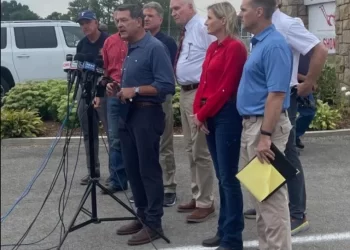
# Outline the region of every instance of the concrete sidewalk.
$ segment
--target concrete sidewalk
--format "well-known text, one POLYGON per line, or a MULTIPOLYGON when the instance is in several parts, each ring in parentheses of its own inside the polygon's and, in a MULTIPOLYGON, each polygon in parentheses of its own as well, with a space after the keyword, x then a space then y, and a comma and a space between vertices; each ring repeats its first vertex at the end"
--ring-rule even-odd
MULTIPOLYGON (((322 137, 307 137, 303 140, 307 148, 301 152, 301 159, 303 163, 307 181, 308 203, 308 218, 311 224, 311 230, 295 238, 293 249, 316 249, 320 250, 337 249, 341 250, 349 249, 350 243, 349 201, 350 193, 350 156, 349 151, 350 139, 348 135, 322 137)), ((2 216, 8 210, 25 188, 41 164, 47 152, 52 141, 42 143, 33 140, 30 144, 1 144, 1 212, 2 216)), ((45 170, 34 185, 30 193, 19 205, 1 226, 1 244, 14 243, 18 241, 36 215, 48 191, 60 160, 63 148, 61 142, 54 152, 45 170)), ((185 224, 185 215, 177 213, 175 207, 165 208, 164 223, 165 234, 171 239, 172 243, 167 245, 163 240, 157 240, 154 244, 159 249, 190 250, 207 249, 200 246, 201 241, 215 233, 217 224, 217 217, 207 222, 199 224, 185 224)), ((114 230, 125 222, 110 222, 96 225, 92 224, 69 234, 62 249, 73 250, 87 250, 98 249, 107 250, 156 249, 151 244, 138 247, 127 247, 126 242, 128 237, 117 236, 114 230)), ((62 173, 54 189, 37 221, 34 225, 25 242, 32 242, 41 239, 51 231, 58 221, 58 203, 64 184, 62 173)), ((178 190, 178 203, 190 199, 190 182, 187 158, 184 152, 181 138, 175 138, 175 144, 178 190)), ((72 217, 86 188, 79 185, 79 180, 86 172, 84 149, 81 147, 77 169, 64 219, 66 227, 72 217)), ((99 217, 130 216, 124 209, 108 196, 103 196, 98 193, 98 209, 99 217)), ((246 249, 257 249, 255 221, 246 220, 244 235, 246 249)), ((59 241, 59 228, 42 243, 35 246, 24 246, 20 248, 25 250, 44 249, 57 245, 59 241)), ((68 179, 71 180, 78 150, 78 139, 70 145, 68 179)), ((102 172, 103 178, 107 178, 107 158, 105 146, 101 144, 100 148, 102 172)), ((82 222, 88 218, 82 213, 77 221, 82 222)), ((116 195, 127 203, 125 195, 121 193, 116 195)), ((249 201, 245 192, 245 206, 249 207, 249 201)), ((219 198, 216 186, 215 188, 216 205, 219 198)), ((89 198, 85 207, 89 208, 91 203, 89 198)), ((6 250, 13 247, 0 247, 6 250)), ((130 196, 130 190, 125 193, 130 196)))

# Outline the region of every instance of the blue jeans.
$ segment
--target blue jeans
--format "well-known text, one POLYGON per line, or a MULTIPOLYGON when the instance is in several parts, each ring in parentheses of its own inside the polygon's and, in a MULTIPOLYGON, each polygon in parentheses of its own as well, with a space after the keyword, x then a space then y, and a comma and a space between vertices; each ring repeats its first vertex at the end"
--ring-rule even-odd
MULTIPOLYGON (((299 114, 299 115, 296 121, 296 138, 298 138, 305 134, 305 133, 308 129, 311 123, 315 116, 316 112, 316 108, 312 106, 302 105, 298 105, 298 109, 297 110, 299 114)), ((309 102, 315 105, 315 101, 313 95, 311 94, 306 98, 310 101, 309 102)))
POLYGON ((109 143, 109 165, 110 179, 110 183, 113 188, 120 189, 127 189, 127 178, 125 169, 123 165, 123 160, 121 150, 119 134, 119 129, 120 107, 120 100, 115 97, 108 97, 107 102, 107 112, 109 143))
POLYGON ((238 172, 238 168, 240 149, 240 143, 242 128, 242 120, 236 108, 236 102, 230 100, 215 116, 207 120, 207 124, 210 134, 206 136, 209 150, 212 157, 217 178, 219 182, 220 206, 220 213, 218 223, 218 235, 221 239, 221 247, 236 249, 243 249, 242 233, 244 228, 243 207, 243 198, 240 184, 238 180, 235 176, 238 172))

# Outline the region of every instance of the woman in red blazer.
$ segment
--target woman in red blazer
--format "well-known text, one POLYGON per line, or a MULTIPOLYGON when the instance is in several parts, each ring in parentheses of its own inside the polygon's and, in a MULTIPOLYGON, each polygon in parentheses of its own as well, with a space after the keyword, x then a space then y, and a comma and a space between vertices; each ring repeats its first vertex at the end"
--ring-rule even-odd
POLYGON ((240 150, 240 142, 242 127, 242 120, 236 108, 236 96, 244 65, 247 58, 247 50, 243 43, 238 39, 237 16, 234 8, 229 2, 223 2, 214 4, 208 7, 208 18, 206 22, 208 33, 217 37, 217 41, 213 42, 208 49, 203 66, 199 87, 197 91, 193 107, 195 123, 200 130, 206 133, 208 147, 212 157, 217 177, 219 181, 220 205, 220 212, 218 224, 218 230, 216 236, 203 241, 203 245, 209 247, 220 246, 220 249, 243 249, 242 233, 244 228, 243 207, 243 199, 240 184, 235 176, 238 171, 239 156, 240 150))

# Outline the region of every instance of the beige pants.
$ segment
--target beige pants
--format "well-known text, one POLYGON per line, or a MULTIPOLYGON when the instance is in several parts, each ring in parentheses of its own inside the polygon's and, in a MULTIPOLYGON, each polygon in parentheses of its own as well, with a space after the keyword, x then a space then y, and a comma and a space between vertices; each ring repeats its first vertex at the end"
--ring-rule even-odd
MULTIPOLYGON (((264 202, 258 202, 253 196, 251 199, 254 203, 257 214, 256 219, 260 250, 288 250, 292 249, 291 242, 291 238, 290 217, 288 203, 288 194, 286 184, 264 202)), ((260 129, 262 125, 263 117, 251 117, 253 118, 243 120, 243 129, 241 141, 240 166, 245 166, 256 154, 256 149, 260 133, 260 129)), ((288 140, 289 134, 292 127, 289 119, 286 114, 281 114, 280 119, 277 124, 272 136, 272 141, 281 152, 284 152, 286 144, 288 140)))
POLYGON ((163 176, 164 190, 165 193, 176 193, 176 188, 177 184, 175 180, 176 167, 175 162, 174 154, 173 135, 173 127, 174 123, 173 114, 172 99, 172 95, 168 95, 165 102, 163 104, 163 110, 165 114, 165 128, 162 136, 160 142, 160 164, 162 168, 163 172, 163 176))
POLYGON ((189 157, 191 173, 191 184, 193 197, 196 201, 196 206, 200 208, 208 208, 212 206, 213 202, 213 177, 214 179, 212 161, 207 145, 205 134, 197 129, 193 121, 193 104, 196 92, 196 90, 185 91, 181 90, 180 95, 180 106, 182 127, 184 136, 185 146, 185 150, 189 157))

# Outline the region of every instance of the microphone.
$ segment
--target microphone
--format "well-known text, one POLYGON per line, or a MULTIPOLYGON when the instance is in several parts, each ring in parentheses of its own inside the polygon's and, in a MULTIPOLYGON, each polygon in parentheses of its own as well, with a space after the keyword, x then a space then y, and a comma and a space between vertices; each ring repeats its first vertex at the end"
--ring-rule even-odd
MULTIPOLYGON (((104 75, 104 71, 103 68, 104 62, 102 58, 97 58, 95 61, 95 66, 96 64, 95 70, 97 77, 100 77, 104 75)), ((97 85, 96 86, 96 96, 99 97, 103 97, 105 96, 105 92, 106 86, 102 84, 101 83, 101 82, 103 78, 100 78, 97 85)))
POLYGON ((71 65, 73 57, 71 54, 67 54, 66 56, 66 60, 67 61, 63 62, 63 67, 62 67, 65 73, 66 72, 67 74, 67 81, 69 85, 71 81, 71 65))
POLYGON ((74 57, 74 61, 72 62, 71 67, 76 69, 73 72, 73 79, 70 88, 72 87, 76 79, 75 87, 73 95, 73 100, 77 99, 76 98, 79 86, 81 83, 82 78, 82 74, 81 69, 82 71, 82 65, 85 60, 85 55, 80 53, 77 53, 74 57))

